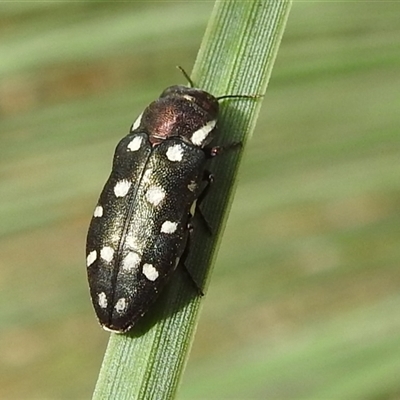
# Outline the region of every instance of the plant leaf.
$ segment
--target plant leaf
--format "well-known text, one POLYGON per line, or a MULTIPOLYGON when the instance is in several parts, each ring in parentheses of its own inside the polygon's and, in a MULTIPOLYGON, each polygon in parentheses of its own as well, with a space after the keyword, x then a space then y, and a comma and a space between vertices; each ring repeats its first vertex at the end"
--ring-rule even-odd
MULTIPOLYGON (((155 305, 130 333, 125 335, 111 335, 94 393, 93 399, 174 399, 194 334, 198 318, 201 299, 188 282, 188 278, 178 268, 170 284, 155 305)), ((288 15, 291 2, 277 1, 221 1, 216 3, 193 70, 192 79, 197 86, 215 95, 237 94, 264 95, 288 15)), ((209 166, 217 180, 209 196, 202 205, 202 211, 212 227, 213 235, 198 227, 191 238, 192 246, 186 265, 196 281, 206 290, 210 271, 223 230, 234 187, 234 181, 243 149, 237 148, 226 152, 212 161, 209 166)), ((224 145, 240 141, 243 147, 254 128, 261 104, 261 98, 247 99, 222 100, 217 142, 224 145)))

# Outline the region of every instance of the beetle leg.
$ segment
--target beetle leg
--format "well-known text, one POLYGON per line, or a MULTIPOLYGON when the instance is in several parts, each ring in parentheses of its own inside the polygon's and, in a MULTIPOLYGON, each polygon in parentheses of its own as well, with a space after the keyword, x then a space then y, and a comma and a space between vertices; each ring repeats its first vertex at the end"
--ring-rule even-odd
POLYGON ((188 226, 189 233, 185 249, 184 250, 179 263, 182 267, 190 281, 193 287, 196 291, 197 293, 200 297, 204 296, 204 292, 202 290, 200 286, 186 266, 185 262, 190 250, 191 238, 191 237, 193 230, 193 226, 189 221, 188 226))
POLYGON ((210 236, 211 235, 213 234, 213 230, 210 224, 202 212, 200 208, 200 206, 204 199, 207 195, 214 181, 214 176, 211 172, 206 170, 205 172, 204 170, 203 181, 205 181, 206 182, 204 187, 196 202, 195 207, 195 212, 197 216, 198 214, 200 218, 204 227, 210 236))
POLYGON ((205 153, 207 158, 212 158, 219 155, 223 152, 235 149, 235 148, 242 147, 242 142, 235 142, 222 146, 206 147, 203 149, 205 153))

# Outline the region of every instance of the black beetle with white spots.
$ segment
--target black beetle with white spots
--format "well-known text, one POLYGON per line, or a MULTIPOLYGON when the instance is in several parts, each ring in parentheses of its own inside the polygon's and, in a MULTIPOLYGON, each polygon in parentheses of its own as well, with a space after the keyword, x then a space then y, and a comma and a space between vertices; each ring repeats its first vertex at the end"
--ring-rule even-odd
POLYGON ((224 96, 217 98, 202 90, 184 86, 173 86, 166 89, 157 100, 151 103, 133 124, 129 134, 121 140, 116 147, 111 174, 102 192, 95 208, 88 232, 86 251, 87 270, 92 302, 100 323, 107 330, 119 333, 128 331, 153 303, 179 263, 187 245, 193 209, 204 188, 205 163, 208 156, 216 154, 215 148, 207 149, 215 131, 219 107, 218 100, 227 97, 252 97, 248 96, 224 96))

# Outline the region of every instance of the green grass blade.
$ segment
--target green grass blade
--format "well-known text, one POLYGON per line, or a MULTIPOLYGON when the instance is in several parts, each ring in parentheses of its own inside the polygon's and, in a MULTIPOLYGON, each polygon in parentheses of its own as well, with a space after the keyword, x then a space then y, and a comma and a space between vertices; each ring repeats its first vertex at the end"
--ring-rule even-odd
MULTIPOLYGON (((189 284, 186 276, 177 271, 172 282, 152 309, 129 335, 111 335, 93 398, 98 399, 169 399, 175 396, 196 326, 201 300, 189 284)), ((196 85, 216 95, 231 94, 264 94, 284 29, 291 3, 271 1, 226 2, 216 2, 193 72, 192 78, 196 85)), ((222 232, 234 186, 234 180, 242 151, 232 150, 212 161, 210 168, 215 174, 217 181, 202 209, 210 222, 215 233, 212 237, 199 228, 195 231, 193 239, 194 246, 187 263, 196 280, 206 289, 211 267, 222 232)), ((245 145, 246 138, 252 132, 261 104, 261 99, 238 99, 222 102, 217 143, 222 144, 240 141, 245 145)))

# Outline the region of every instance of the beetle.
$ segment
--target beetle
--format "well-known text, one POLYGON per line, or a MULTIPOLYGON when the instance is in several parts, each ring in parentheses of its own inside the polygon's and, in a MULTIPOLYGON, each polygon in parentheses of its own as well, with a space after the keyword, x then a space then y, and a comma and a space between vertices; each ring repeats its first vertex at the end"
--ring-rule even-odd
POLYGON ((162 92, 159 98, 151 103, 132 125, 129 133, 118 144, 115 150, 111 173, 96 205, 87 235, 86 254, 87 272, 92 302, 99 321, 104 329, 118 333, 127 332, 146 313, 180 262, 187 246, 191 227, 190 222, 198 199, 204 195, 207 186, 205 165, 207 158, 218 154, 218 147, 207 148, 216 131, 220 99, 232 97, 256 97, 229 95, 216 97, 203 90, 196 88, 183 70, 192 87, 178 85, 169 87, 162 92))

